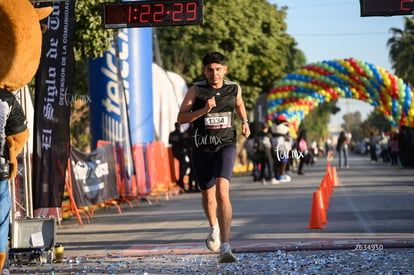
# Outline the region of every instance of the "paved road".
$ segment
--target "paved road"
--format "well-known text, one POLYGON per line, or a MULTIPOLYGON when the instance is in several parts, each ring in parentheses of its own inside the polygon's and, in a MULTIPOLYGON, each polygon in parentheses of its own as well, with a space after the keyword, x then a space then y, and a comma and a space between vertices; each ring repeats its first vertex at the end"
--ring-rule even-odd
MULTIPOLYGON (((235 175, 232 182, 231 193, 233 212, 232 243, 237 251, 264 251, 278 249, 294 249, 298 247, 355 247, 362 243, 382 244, 384 246, 412 246, 414 242, 414 170, 385 166, 380 163, 372 163, 364 156, 354 155, 350 157, 351 168, 337 171, 339 184, 331 195, 327 213, 328 222, 323 229, 308 229, 313 196, 326 172, 326 161, 321 159, 313 166, 305 167, 305 176, 292 175, 292 182, 275 185, 264 185, 253 181, 249 175, 235 175)), ((179 252, 186 250, 205 252, 204 240, 208 226, 201 208, 199 193, 187 193, 174 196, 169 200, 162 198, 151 205, 142 200, 139 207, 130 208, 124 203, 121 215, 113 208, 97 211, 92 219, 91 223, 80 226, 74 218, 64 220, 57 230, 57 241, 65 245, 65 255, 84 255, 114 253, 154 253, 172 250, 179 252)), ((332 165, 336 166, 335 159, 332 165)))
POLYGON ((247 174, 234 176, 231 188, 233 211, 232 244, 238 257, 244 260, 229 267, 217 267, 217 256, 207 250, 204 243, 208 226, 201 208, 199 193, 178 194, 167 201, 162 197, 151 205, 142 200, 139 207, 131 208, 123 203, 121 215, 114 207, 97 210, 90 224, 79 225, 74 217, 64 220, 57 230, 57 242, 64 244, 66 263, 32 267, 22 266, 11 267, 12 274, 18 274, 51 271, 55 273, 76 274, 86 273, 93 274, 115 273, 120 274, 138 273, 143 274, 235 274, 277 274, 286 272, 295 274, 310 273, 343 273, 391 271, 404 272, 414 269, 414 170, 385 166, 381 163, 371 163, 366 156, 350 155, 350 169, 337 169, 339 184, 331 195, 327 213, 327 222, 324 229, 308 229, 313 197, 326 173, 326 161, 320 158, 314 166, 305 166, 305 176, 292 175, 292 182, 275 185, 264 185, 252 181, 252 177, 247 174))

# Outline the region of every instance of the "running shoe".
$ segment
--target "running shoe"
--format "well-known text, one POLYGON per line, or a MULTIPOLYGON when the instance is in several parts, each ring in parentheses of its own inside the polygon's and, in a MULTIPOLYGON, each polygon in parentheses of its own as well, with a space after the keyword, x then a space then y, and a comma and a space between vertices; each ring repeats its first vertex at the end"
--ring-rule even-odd
POLYGON ((271 184, 275 184, 273 185, 278 184, 281 182, 275 178, 272 178, 271 183, 271 184))
POLYGON ((280 182, 284 183, 285 182, 289 182, 291 181, 291 177, 288 175, 281 175, 279 179, 280 181, 280 182))
POLYGON ((212 227, 211 226, 210 231, 206 239, 206 245, 208 249, 214 252, 216 252, 219 250, 221 242, 220 241, 220 231, 218 226, 216 227, 212 227))
POLYGON ((223 243, 220 248, 220 254, 219 263, 230 263, 235 262, 238 260, 232 252, 232 249, 229 243, 223 243))

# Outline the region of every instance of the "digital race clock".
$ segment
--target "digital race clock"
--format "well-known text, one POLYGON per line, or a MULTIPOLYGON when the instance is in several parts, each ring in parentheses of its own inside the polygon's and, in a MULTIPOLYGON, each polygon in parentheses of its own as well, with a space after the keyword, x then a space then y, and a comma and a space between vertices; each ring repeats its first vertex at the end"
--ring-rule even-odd
POLYGON ((143 27, 165 26, 178 25, 201 24, 203 20, 202 5, 202 0, 155 0, 153 1, 133 1, 127 2, 105 3, 103 4, 102 23, 104 28, 120 28, 143 27))
POLYGON ((360 0, 361 16, 382 16, 405 15, 412 15, 414 10, 414 2, 411 0, 360 0))

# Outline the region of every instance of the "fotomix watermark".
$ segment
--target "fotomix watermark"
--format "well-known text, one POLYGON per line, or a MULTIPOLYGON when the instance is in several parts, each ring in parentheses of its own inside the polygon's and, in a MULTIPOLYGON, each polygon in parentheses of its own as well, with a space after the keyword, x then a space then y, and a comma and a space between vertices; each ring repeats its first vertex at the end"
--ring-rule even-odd
POLYGON ((89 95, 81 95, 71 94, 67 94, 67 90, 65 90, 64 97, 64 103, 67 107, 68 106, 75 103, 75 102, 80 101, 87 103, 91 103, 92 101, 89 95))
POLYGON ((305 156, 304 152, 302 151, 297 150, 293 150, 286 148, 286 146, 278 144, 274 149, 274 151, 278 160, 278 161, 282 161, 282 160, 291 158, 296 159, 304 158, 305 156))

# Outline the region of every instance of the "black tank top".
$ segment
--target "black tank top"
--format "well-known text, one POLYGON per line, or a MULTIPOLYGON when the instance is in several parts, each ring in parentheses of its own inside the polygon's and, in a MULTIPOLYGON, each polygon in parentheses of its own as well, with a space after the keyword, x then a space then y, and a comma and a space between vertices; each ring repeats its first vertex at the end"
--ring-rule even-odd
POLYGON ((237 84, 226 80, 221 88, 213 88, 204 81, 194 83, 196 94, 196 98, 191 111, 195 111, 204 107, 208 99, 214 96, 216 101, 216 106, 208 113, 193 121, 192 126, 192 140, 193 150, 198 150, 215 152, 226 146, 232 145, 236 145, 236 130, 234 126, 234 112, 238 88, 237 84))
POLYGON ((17 134, 26 130, 27 126, 26 120, 23 109, 19 103, 14 95, 10 92, 4 89, 0 89, 0 151, 1 151, 1 147, 4 151, 0 152, 1 155, 8 157, 6 142, 5 137, 8 136, 17 134))

